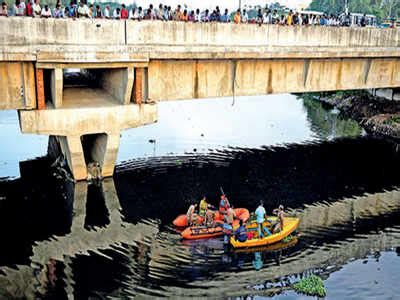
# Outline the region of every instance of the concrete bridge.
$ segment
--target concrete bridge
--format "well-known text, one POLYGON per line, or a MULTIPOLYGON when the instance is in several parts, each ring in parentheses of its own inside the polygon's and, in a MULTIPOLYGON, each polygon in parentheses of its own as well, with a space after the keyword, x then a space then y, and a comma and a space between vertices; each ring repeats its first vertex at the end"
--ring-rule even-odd
POLYGON ((321 27, 287 27, 271 25, 204 23, 193 23, 149 21, 78 20, 15 18, 0 18, 2 33, 0 37, 0 109, 19 109, 20 126, 23 133, 45 134, 53 136, 58 145, 56 152, 61 152, 66 159, 75 179, 86 179, 88 175, 87 166, 92 161, 100 162, 103 176, 112 176, 119 145, 121 130, 146 125, 157 121, 157 101, 229 96, 356 89, 389 88, 400 86, 400 29, 321 27), (90 78, 90 84, 69 85, 64 79, 65 70, 71 68, 85 70, 84 74, 90 78))

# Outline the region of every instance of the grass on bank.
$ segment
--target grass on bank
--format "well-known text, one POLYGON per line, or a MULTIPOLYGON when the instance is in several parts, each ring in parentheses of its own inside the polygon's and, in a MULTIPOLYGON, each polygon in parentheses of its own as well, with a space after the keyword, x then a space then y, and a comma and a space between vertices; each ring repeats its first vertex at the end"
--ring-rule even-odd
POLYGON ((311 275, 311 276, 302 279, 298 282, 293 285, 294 290, 299 293, 301 293, 312 296, 325 297, 326 295, 326 290, 324 286, 323 280, 319 277, 315 275, 311 275))

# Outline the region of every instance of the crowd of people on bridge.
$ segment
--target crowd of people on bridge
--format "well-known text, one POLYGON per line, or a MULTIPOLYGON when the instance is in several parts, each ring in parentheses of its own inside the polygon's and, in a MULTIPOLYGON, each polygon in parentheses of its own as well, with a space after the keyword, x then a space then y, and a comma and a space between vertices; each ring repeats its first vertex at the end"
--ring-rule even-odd
MULTIPOLYGON (((25 2, 25 0, 16 0, 12 8, 9 8, 4 1, 0 8, 0 16, 24 16, 40 18, 103 18, 107 19, 156 20, 171 21, 194 22, 221 22, 225 23, 232 22, 237 24, 242 23, 270 24, 289 25, 311 25, 334 26, 350 26, 350 15, 339 16, 332 14, 329 15, 325 14, 316 15, 308 14, 301 12, 295 12, 291 10, 284 14, 279 14, 277 10, 265 9, 258 9, 256 15, 250 18, 246 9, 239 9, 235 12, 230 12, 226 8, 223 12, 218 6, 212 11, 208 10, 200 11, 200 9, 193 10, 189 10, 179 5, 174 9, 169 6, 161 4, 156 8, 151 4, 146 8, 132 6, 128 8, 125 4, 121 4, 112 11, 110 5, 89 4, 84 0, 77 2, 77 0, 72 0, 68 6, 63 7, 61 0, 58 0, 53 8, 46 4, 42 7, 39 0, 34 0, 25 2)), ((364 26, 368 25, 368 21, 364 14, 360 22, 359 26, 364 26)))

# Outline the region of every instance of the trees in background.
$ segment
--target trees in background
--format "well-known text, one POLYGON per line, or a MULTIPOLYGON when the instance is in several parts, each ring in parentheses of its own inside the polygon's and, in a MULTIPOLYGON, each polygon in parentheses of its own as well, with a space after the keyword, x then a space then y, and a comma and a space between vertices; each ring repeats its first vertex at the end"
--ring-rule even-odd
MULTIPOLYGON (((347 0, 349 11, 350 12, 372 14, 376 15, 380 21, 386 18, 400 18, 400 0, 347 0)), ((312 0, 312 1, 308 9, 320 11, 328 13, 339 14, 345 12, 345 4, 346 0, 312 0)))

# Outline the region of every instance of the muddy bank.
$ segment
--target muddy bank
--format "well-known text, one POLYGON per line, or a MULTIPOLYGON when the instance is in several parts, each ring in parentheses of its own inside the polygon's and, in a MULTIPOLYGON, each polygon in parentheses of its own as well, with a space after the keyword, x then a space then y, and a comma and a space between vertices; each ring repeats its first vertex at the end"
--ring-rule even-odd
POLYGON ((400 140, 400 102, 396 101, 389 101, 385 99, 373 96, 363 91, 359 92, 345 93, 341 92, 333 94, 314 96, 313 98, 320 101, 329 106, 335 107, 345 116, 355 120, 370 134, 378 136, 382 136, 400 140))

